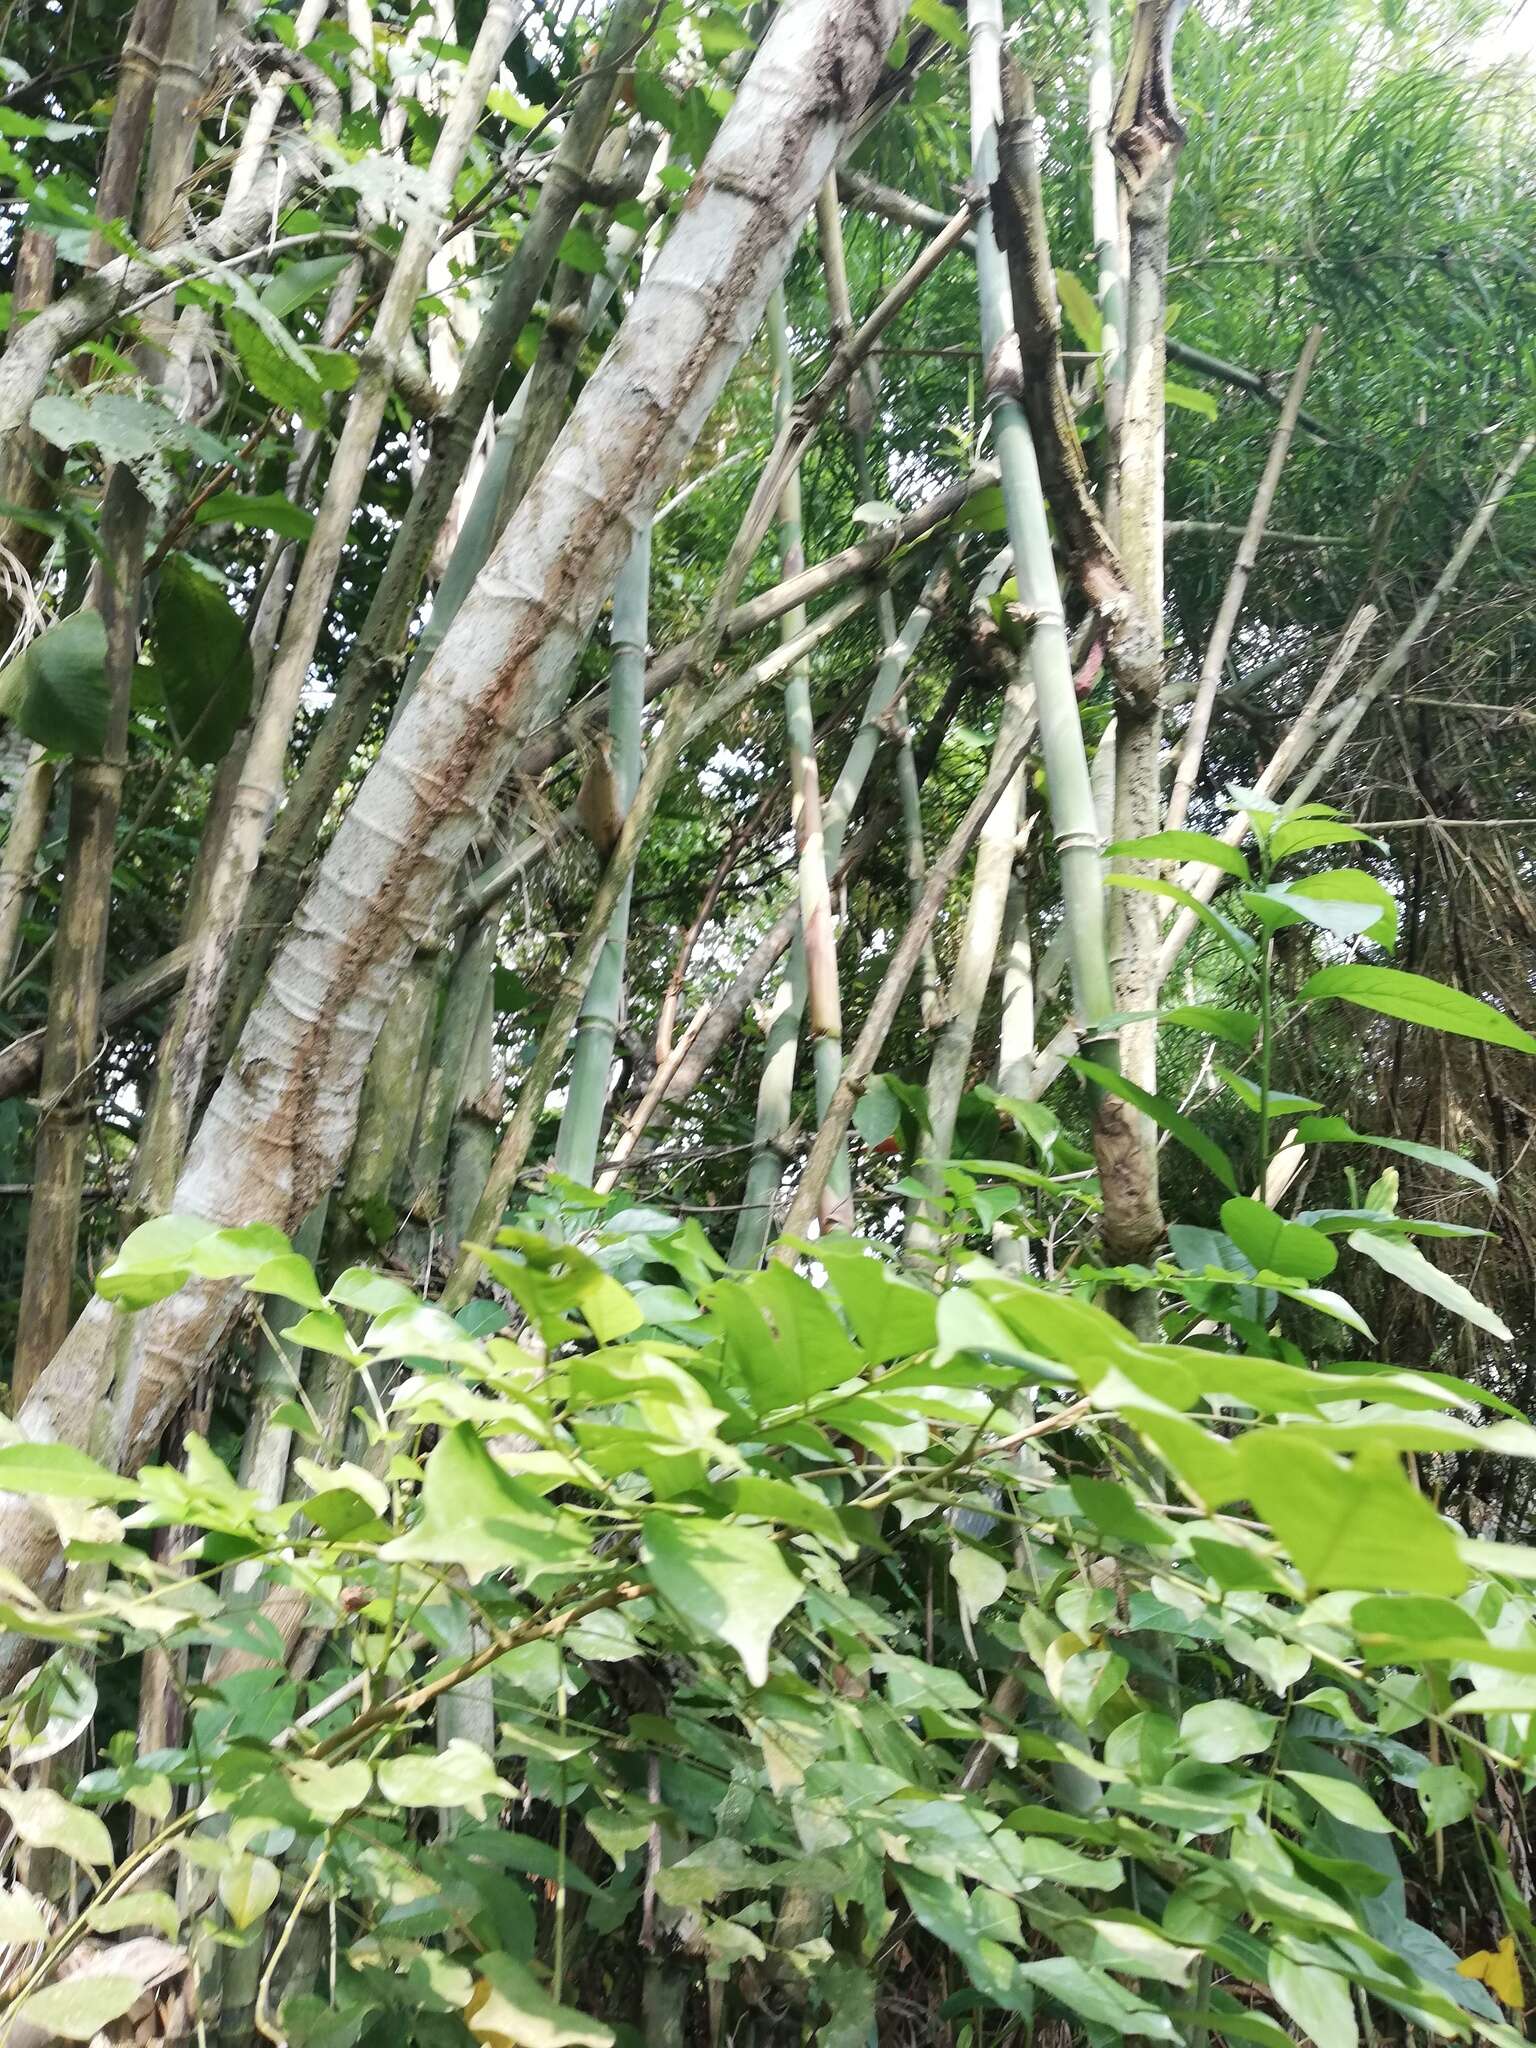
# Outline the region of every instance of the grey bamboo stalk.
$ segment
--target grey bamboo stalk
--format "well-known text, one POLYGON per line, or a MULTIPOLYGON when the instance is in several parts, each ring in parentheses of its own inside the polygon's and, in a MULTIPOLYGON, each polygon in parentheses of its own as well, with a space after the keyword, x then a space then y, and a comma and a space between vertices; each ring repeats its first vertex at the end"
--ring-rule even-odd
POLYGON ((1087 117, 1090 163, 1092 229, 1097 270, 1097 295, 1102 324, 1099 352, 1108 453, 1104 498, 1105 521, 1112 538, 1117 535, 1119 519, 1119 466, 1125 380, 1125 290, 1123 236, 1119 192, 1111 141, 1114 88, 1112 0, 1088 0, 1089 54, 1087 117))
MULTIPOLYGON (((1299 716, 1254 785, 1260 795, 1274 797, 1315 742, 1322 727, 1322 712, 1377 615, 1373 607, 1365 606, 1352 618, 1299 716)), ((1058 1031, 1038 1058, 1028 1097, 1037 1101, 1062 1073, 1065 1060, 1076 1048, 1076 1035, 1069 1024, 1058 1031)), ((1185 907, 1175 916, 1161 942, 1157 964, 1157 984, 1159 989, 1198 925, 1196 914, 1185 907)), ((1176 880, 1202 902, 1209 903, 1227 879, 1223 871, 1202 863, 1190 863, 1179 870, 1176 880)), ((1239 810, 1219 836, 1226 845, 1237 847, 1245 840, 1251 829, 1247 815, 1239 810)), ((1049 948, 1040 972, 1041 1000, 1047 1000, 1055 985, 1049 948)), ((1299 790, 1291 800, 1303 801, 1299 790)))
POLYGON ((493 982, 501 915, 493 909, 465 930, 450 973, 430 1057, 423 1078, 411 1151, 397 1185, 400 1212, 421 1219, 435 1217, 439 1208, 440 1183, 446 1161, 452 1123, 460 1103, 468 1064, 477 1034, 485 991, 493 982))
MULTIPOLYGON (((220 1220, 296 1220, 335 1174, 351 1139, 359 1084, 399 979, 507 771, 520 712, 579 650, 632 541, 634 518, 648 516, 676 476, 780 276, 821 181, 882 71, 901 11, 898 0, 794 0, 777 12, 702 165, 686 207, 631 307, 618 338, 586 385, 556 449, 507 530, 395 733, 386 742, 325 856, 199 1131, 175 1195, 178 1210, 220 1220)), ((194 1285, 140 1312, 123 1331, 121 1371, 133 1385, 120 1460, 132 1468, 148 1453, 188 1380, 221 1339, 241 1298, 237 1287, 218 1282, 194 1285)), ((120 1319, 109 1303, 92 1304, 13 1420, 32 1440, 78 1438, 116 1348, 120 1319)), ((36 1588, 55 1583, 60 1555, 57 1531, 27 1500, 0 1497, 0 1554, 36 1588)))
POLYGON ((92 1069, 96 1057, 117 828, 128 749, 131 687, 138 651, 138 603, 148 508, 129 471, 121 466, 111 473, 101 521, 105 559, 93 575, 93 597, 105 627, 108 712, 103 748, 98 758, 76 758, 71 767, 68 833, 40 1077, 41 1111, 33 1153, 33 1179, 17 1341, 10 1379, 15 1413, 69 1330, 79 1230, 92 1069))
MULTIPOLYGON (((999 1093, 1015 1100, 1028 1100, 1036 1059, 1036 1008, 1030 898, 1022 858, 1028 839, 1027 823, 1020 836, 1006 907, 1002 978, 1002 1005, 996 1085, 999 1093)), ((992 1238, 994 1260, 1004 1271, 1021 1272, 1028 1268, 1025 1244, 1011 1218, 1001 1218, 993 1225, 992 1238)))
POLYGON ((193 939, 196 955, 161 1053, 161 1078, 140 1144, 144 1198, 153 1211, 165 1208, 181 1164, 214 1029, 234 940, 243 914, 251 877, 283 783, 289 740, 346 540, 393 384, 395 359, 408 335, 441 217, 451 204, 453 186, 506 48, 527 10, 529 0, 491 0, 433 150, 422 211, 408 220, 363 359, 248 744, 214 873, 208 883, 204 919, 193 939))
MULTIPOLYGON (((797 843, 800 925, 791 947, 789 973, 774 994, 766 1029, 751 1160, 731 1249, 731 1263, 745 1268, 759 1264, 771 1226, 773 1204, 783 1173, 783 1146, 791 1121, 796 1054, 802 1016, 809 1000, 818 1114, 830 1097, 841 1061, 841 1019, 836 956, 815 756, 809 660, 794 663, 785 685, 785 716, 789 758, 792 821, 797 843)), ((775 370, 775 436, 784 434, 794 409, 793 366, 782 285, 770 298, 768 325, 775 370)), ((780 575, 785 579, 804 570, 803 529, 798 469, 787 477, 779 501, 780 575)), ((781 619, 781 635, 789 639, 805 629, 805 608, 797 607, 781 619)), ((847 1180, 840 1192, 846 1207, 847 1180)))
MULTIPOLYGON (((1023 805, 1022 771, 990 810, 978 833, 974 866, 954 967, 943 999, 944 1021, 933 1047, 927 1075, 927 1158, 920 1171, 935 1200, 942 1194, 942 1165, 949 1157, 983 1003, 992 980, 1002 930, 1023 805)), ((1021 661, 1012 661, 994 744, 995 755, 1015 749, 1033 733, 1034 721, 1025 692, 1021 661)), ((909 1254, 932 1255, 936 1244, 937 1211, 931 1202, 911 1205, 903 1242, 909 1254)), ((1012 563, 1009 554, 998 557, 977 584, 972 609, 986 608, 1012 563)), ((992 238, 990 213, 978 225, 978 244, 992 238)))
POLYGON ((1322 338, 1322 329, 1316 325, 1309 331, 1291 378, 1260 481, 1203 658, 1164 819, 1164 829, 1175 830, 1183 827, 1197 780, 1219 681, 1265 532, 1312 369, 1322 338))
MULTIPOLYGON (((570 1078, 556 1146, 556 1168, 586 1186, 593 1178, 604 1117, 614 1044, 622 1006, 633 873, 621 890, 577 1019, 570 1078)), ((647 645, 651 552, 650 526, 642 525, 614 591, 609 692, 609 772, 618 816, 624 815, 634 801, 642 770, 641 726, 647 645)))
POLYGON ((38 746, 32 748, 11 808, 4 851, 0 859, 0 983, 9 979, 13 970, 26 906, 34 881, 37 859, 45 837, 55 778, 54 766, 45 748, 38 746))
MULTIPOLYGON (((1138 0, 1130 52, 1116 107, 1114 149, 1128 203, 1129 251, 1126 296, 1126 379, 1120 443, 1120 553, 1127 579, 1145 618, 1160 633, 1163 610, 1163 535, 1165 480, 1165 292, 1169 214, 1175 162, 1184 135, 1170 102, 1168 56, 1184 0, 1138 0)), ((1153 833, 1160 824, 1161 674, 1154 689, 1133 699, 1122 692, 1117 703, 1115 837, 1124 840, 1153 833)), ((1142 1013, 1154 1007, 1151 991, 1158 941, 1156 899, 1140 892, 1117 891, 1112 932, 1117 1004, 1123 1012, 1142 1013)), ((1127 1025, 1120 1034, 1123 1071, 1149 1092, 1156 1090, 1157 1028, 1151 1021, 1127 1025)), ((1144 1118, 1138 1122, 1146 1150, 1155 1157, 1152 1129, 1144 1118)), ((1130 863, 1128 872, 1145 871, 1145 864, 1130 863)))
MULTIPOLYGON (((131 222, 145 143, 160 67, 175 13, 176 0, 139 0, 128 30, 117 75, 115 103, 95 195, 95 210, 102 223, 131 222)), ((100 269, 111 246, 101 228, 94 229, 85 264, 88 271, 100 269)))
MULTIPOLYGON (((921 793, 904 694, 892 712, 900 727, 894 758, 904 846, 904 861, 910 909, 915 912, 921 898, 927 871, 926 843, 921 793)), ((930 934, 922 953, 919 969, 921 1018, 925 1029, 936 1030, 942 1023, 942 992, 935 948, 930 934)))
MULTIPOLYGON (((102 558, 93 572, 88 596, 106 627, 106 710, 101 757, 76 759, 71 770, 69 825, 41 1073, 43 1108, 37 1131, 20 1317, 12 1373, 12 1404, 19 1405, 69 1328, 79 1233, 93 1063, 97 1057, 118 822, 128 761, 132 687, 137 660, 140 599, 149 508, 129 467, 119 463, 110 469, 101 514, 102 558)), ((179 0, 173 26, 161 46, 153 90, 157 120, 145 181, 145 205, 163 207, 195 140, 197 118, 192 89, 208 59, 214 17, 204 0, 179 0)), ((155 224, 140 221, 141 240, 155 243, 155 224)))
POLYGON ((502 1104, 495 1068, 495 985, 490 981, 482 992, 482 1008, 466 1068, 463 1091, 451 1134, 443 1213, 442 1252, 447 1260, 456 1257, 475 1205, 492 1167, 502 1104))
MULTIPOLYGON (((1143 733, 1156 722, 1163 675, 1161 618, 1124 566, 1095 505, 1068 395, 1060 347, 1060 323, 1040 181, 1032 92, 1029 82, 1010 62, 1003 75, 1003 99, 1008 112, 995 202, 1009 256, 1020 345, 1021 389, 1073 577, 1091 606, 1115 688, 1114 799, 1118 807, 1126 786, 1122 755, 1128 730, 1143 733)), ((1111 1092, 1104 1092, 1095 1107, 1094 1141, 1104 1199, 1104 1236, 1112 1263, 1150 1259, 1163 1232, 1156 1180, 1156 1153, 1148 1121, 1111 1092)), ((1145 514, 1147 449, 1135 439, 1133 409, 1128 406, 1122 429, 1122 524, 1145 514)), ((1150 1325, 1156 1308, 1151 1296, 1131 1294, 1122 1303, 1123 1312, 1150 1325)), ((1088 815, 1100 830, 1099 806, 1090 772, 1088 815)), ((1156 801, 1155 754, 1142 764, 1153 776, 1149 800, 1156 801)), ((1132 947, 1128 957, 1143 973, 1149 971, 1140 951, 1132 947)), ((1106 765, 1103 747, 1096 768, 1106 765)))
MULTIPOLYGON (((291 1356, 279 1339, 269 1333, 263 1337, 253 1374, 253 1397, 242 1444, 238 1476, 240 1485, 252 1491, 264 1507, 275 1507, 284 1499, 293 1434, 292 1426, 276 1419, 280 1410, 296 1401, 302 1384, 304 1351, 291 1356)), ((293 1237, 294 1249, 313 1262, 319 1258, 329 1200, 328 1196, 306 1217, 293 1237)), ((261 1577, 260 1560, 245 1560, 230 1567, 226 1590, 233 1595, 248 1593, 261 1577)))
POLYGON ((801 1238, 818 1212, 822 1187, 847 1133, 854 1110, 890 1032, 935 917, 984 820, 1019 770, 1026 749, 1021 739, 1012 747, 994 755, 986 780, 929 871, 920 908, 909 921, 891 957, 859 1037, 825 1117, 821 1121, 786 1218, 776 1256, 792 1261, 795 1256, 794 1240, 801 1238))

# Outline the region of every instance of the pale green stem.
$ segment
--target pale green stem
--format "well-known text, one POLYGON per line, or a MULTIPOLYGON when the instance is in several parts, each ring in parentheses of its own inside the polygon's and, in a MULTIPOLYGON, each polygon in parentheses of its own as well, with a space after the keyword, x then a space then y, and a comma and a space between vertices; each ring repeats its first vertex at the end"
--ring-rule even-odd
MULTIPOLYGON (((556 1169, 587 1186, 593 1178, 606 1107, 609 1077, 623 997, 626 952, 633 874, 625 880, 577 1022, 571 1075, 556 1145, 556 1169)), ((631 805, 642 771, 642 720, 648 624, 651 542, 650 525, 642 526, 615 589, 612 618, 612 657, 608 701, 610 761, 616 803, 621 816, 631 805)))

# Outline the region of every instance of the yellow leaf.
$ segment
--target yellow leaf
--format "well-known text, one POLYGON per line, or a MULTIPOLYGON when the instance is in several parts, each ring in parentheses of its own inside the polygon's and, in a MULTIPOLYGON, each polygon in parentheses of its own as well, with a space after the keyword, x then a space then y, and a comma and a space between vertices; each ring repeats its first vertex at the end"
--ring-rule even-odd
POLYGON ((1500 1942, 1496 1951, 1481 1950, 1469 1956, 1457 1966, 1457 1974, 1484 1983, 1492 1994, 1509 2009, 1518 2012, 1525 2011, 1523 1984, 1518 1964, 1515 1939, 1507 1935, 1500 1942))

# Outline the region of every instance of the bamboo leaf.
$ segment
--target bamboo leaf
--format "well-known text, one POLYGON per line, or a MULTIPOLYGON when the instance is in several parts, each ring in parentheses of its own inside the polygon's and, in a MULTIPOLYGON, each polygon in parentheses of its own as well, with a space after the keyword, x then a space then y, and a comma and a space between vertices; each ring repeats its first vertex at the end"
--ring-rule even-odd
POLYGON ((1103 326, 1102 315, 1094 295, 1075 274, 1064 269, 1056 269, 1055 278, 1063 312, 1085 348, 1098 353, 1102 348, 1103 326))

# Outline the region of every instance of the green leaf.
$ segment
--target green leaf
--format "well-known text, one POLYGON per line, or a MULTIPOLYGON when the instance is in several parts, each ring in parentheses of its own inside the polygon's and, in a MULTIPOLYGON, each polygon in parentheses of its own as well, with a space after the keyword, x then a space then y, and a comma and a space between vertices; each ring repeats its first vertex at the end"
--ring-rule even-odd
POLYGON ((1168 898, 1187 910, 1245 964, 1253 958, 1255 949, 1252 939, 1181 884, 1149 876, 1110 874, 1105 877, 1106 885, 1168 898))
POLYGON ((227 490, 215 494, 199 505, 194 523, 204 525, 228 522, 242 528, 272 532, 282 537, 302 542, 308 539, 314 527, 314 514, 281 493, 250 494, 227 490))
POLYGON ((1489 1003, 1422 976, 1391 968, 1346 963, 1325 968, 1311 976, 1300 991, 1301 1002, 1341 999, 1380 1014, 1450 1033, 1536 1055, 1536 1039, 1489 1003))
POLYGON ((1497 1314, 1478 1299, 1458 1281, 1431 1264, 1413 1244, 1401 1238, 1388 1238, 1366 1230, 1351 1231, 1347 1240, 1350 1246, 1417 1292, 1504 1342, 1512 1342, 1512 1333, 1497 1314))
POLYGON ((1225 1765, 1243 1757, 1261 1753, 1269 1747, 1278 1724, 1275 1717, 1233 1700, 1221 1699, 1202 1702, 1186 1710, 1179 1723, 1179 1738, 1182 1749, 1200 1762, 1225 1765))
POLYGON ((1379 1147, 1420 1161, 1474 1182, 1495 1199, 1499 1194, 1499 1183, 1487 1171, 1459 1155, 1437 1147, 1389 1136, 1357 1133, 1343 1117, 1307 1117, 1299 1126, 1298 1137, 1303 1144, 1348 1143, 1379 1147))
POLYGON ((1249 863, 1240 851, 1212 835, 1188 830, 1166 830, 1136 838, 1118 841, 1105 848, 1106 856, 1127 856, 1139 859, 1195 862, 1216 867, 1240 881, 1250 880, 1249 863))
POLYGON ((286 1253, 262 1263, 244 1284, 245 1291, 274 1295, 293 1302, 303 1308, 324 1311, 326 1304, 310 1261, 298 1253, 286 1253))
POLYGON ((1022 1981, 1037 1988, 1110 2038, 1136 2034, 1171 2043, 1182 2037, 1168 2015, 1148 2005, 1104 1971, 1090 1967, 1071 1956, 1058 1956, 1020 1966, 1017 1975, 1022 1981))
POLYGON ((1370 1833, 1389 1834, 1394 1832, 1393 1826, 1368 1793, 1354 1779, 1287 1769, 1280 1774, 1297 1785, 1325 1811, 1344 1824, 1370 1833))
POLYGON ((1465 1818, 1473 1812, 1477 1803, 1478 1787, 1472 1778, 1456 1765, 1428 1765, 1415 1776, 1414 1790, 1422 1808, 1429 1831, 1433 1835, 1465 1818))
POLYGON ((146 1927, 153 1929, 167 1940, 173 1940, 181 1924, 181 1914, 174 1900, 164 1891, 150 1889, 124 1892, 91 1905, 84 1916, 92 1928, 103 1933, 119 1932, 129 1928, 146 1927))
POLYGON ((1007 1583, 1008 1571, 1002 1561, 968 1545, 962 1545, 951 1554, 950 1570, 964 1615, 973 1624, 983 1611, 1001 1598, 1007 1583))
POLYGON ((145 1989, 138 1976, 78 1974, 26 1997, 16 2010, 17 2019, 41 2032, 41 2037, 48 2040, 88 2041, 131 2009, 145 1989))
MULTIPOLYGON (((1253 1115, 1259 1115, 1263 1100, 1261 1090, 1246 1078, 1218 1062, 1213 1062, 1212 1070, 1253 1115)), ((1269 1096, 1268 1113, 1270 1117, 1284 1117, 1316 1110, 1321 1106, 1312 1099, 1272 1089, 1269 1096)))
POLYGON ((1185 1148, 1202 1161, 1223 1186, 1236 1193, 1236 1182, 1229 1159, 1212 1140, 1179 1111, 1162 1098, 1150 1094, 1121 1075, 1079 1057, 1071 1057, 1066 1063, 1091 1085, 1098 1086, 1132 1104, 1178 1140, 1185 1148))
POLYGON ((107 1502, 133 1496, 137 1490, 132 1482, 112 1473, 83 1452, 68 1444, 19 1441, 0 1446, 0 1491, 57 1498, 107 1502))
POLYGON ((1358 2030, 1349 1982, 1341 1975, 1315 1965, 1296 1962, 1274 1950, 1268 1957, 1269 1986, 1278 2004, 1317 2048, 1358 2048, 1358 2030))
POLYGON ((1263 1202, 1237 1195, 1222 1204, 1220 1215, 1223 1229, 1259 1272, 1270 1272, 1293 1277, 1309 1284, 1325 1279, 1337 1263, 1337 1252, 1325 1234, 1281 1218, 1263 1202))
POLYGON ((407 1534, 386 1545, 380 1554, 386 1559, 462 1565, 473 1580, 510 1567, 529 1585, 544 1577, 566 1578, 590 1563, 590 1547, 581 1522, 567 1511, 553 1506, 527 1484, 514 1478, 495 1462, 471 1425, 463 1422, 442 1436, 426 1462, 419 1520, 407 1534))
POLYGON ((1348 1464, 1279 1430, 1254 1433, 1241 1443, 1243 1483, 1259 1511, 1288 1551, 1310 1587, 1460 1594, 1468 1577, 1453 1532, 1402 1473, 1395 1454, 1388 1448, 1363 1450, 1348 1464))
POLYGON ((769 1646, 774 1630, 803 1597, 804 1587, 787 1566, 779 1546, 759 1529, 732 1523, 651 1512, 643 1522, 643 1554, 657 1589, 684 1622, 724 1641, 737 1651, 754 1686, 767 1683, 769 1646))
POLYGON ((380 1796, 393 1804, 410 1807, 463 1807, 472 1811, 476 1819, 484 1819, 486 1802, 502 1803, 513 1796, 513 1787, 497 1775, 492 1757, 482 1748, 462 1737, 453 1737, 441 1752, 413 1752, 381 1761, 375 1769, 380 1796))
POLYGON ((1164 383, 1164 397, 1167 404, 1191 411, 1210 421, 1218 419, 1218 405, 1214 396, 1205 390, 1188 386, 1169 380, 1164 383))
POLYGON ((303 424, 317 431, 325 427, 327 415, 327 387, 308 353, 282 347, 254 316, 228 307, 224 314, 225 327, 247 380, 261 397, 282 413, 297 415, 303 424))
POLYGON ((1275 884, 1263 892, 1248 892, 1251 899, 1263 898, 1265 921, 1273 930, 1301 920, 1339 936, 1362 936, 1389 951, 1396 943, 1399 907, 1390 890, 1372 875, 1356 869, 1334 869, 1312 876, 1275 884))
POLYGON ((372 1784, 372 1773, 368 1764, 360 1758, 334 1765, 321 1760, 285 1761, 285 1775, 297 1801, 326 1825, 333 1824, 368 1799, 372 1784))
POLYGON ((286 264, 260 292, 261 305, 272 315, 280 320, 326 291, 353 259, 348 253, 299 260, 286 264))
POLYGON ((219 1898, 234 1925, 242 1930, 254 1925, 263 1917, 277 1897, 280 1886, 280 1875, 276 1864, 265 1857, 240 1854, 219 1873, 218 1884, 219 1898))
POLYGON ((95 609, 82 608, 46 628, 0 671, 0 715, 7 717, 34 743, 59 753, 95 758, 104 748, 109 696, 105 670, 106 639, 103 621, 95 609))
POLYGON ((856 1555, 859 1547, 843 1526, 825 1495, 809 1482, 798 1483, 787 1479, 751 1474, 728 1482, 722 1491, 725 1504, 732 1514, 756 1517, 814 1533, 837 1554, 848 1558, 856 1555))
POLYGON ((913 0, 909 10, 911 19, 928 28, 942 40, 958 51, 967 48, 967 36, 964 22, 959 12, 944 0, 913 0))
POLYGON ((250 706, 254 669, 244 620, 231 607, 221 584, 196 570, 184 556, 173 555, 161 569, 153 619, 155 666, 169 717, 190 761, 202 765, 214 764, 226 753, 250 706))
POLYGON ((0 1789, 0 1804, 9 1816, 19 1838, 31 1847, 57 1849, 84 1867, 104 1867, 113 1863, 114 1855, 110 1834, 101 1819, 46 1787, 12 1791, 0 1789))
POLYGON ((208 460, 220 460, 226 453, 223 443, 182 420, 162 405, 118 391, 97 391, 87 398, 54 393, 37 400, 30 413, 31 428, 56 446, 69 450, 81 446, 95 446, 106 464, 122 464, 134 469, 144 483, 169 482, 162 459, 171 452, 191 448, 208 460))
POLYGON ((49 1926, 40 1901, 22 1885, 0 1885, 0 1942, 8 1946, 48 1941, 49 1926))
POLYGON ((524 1964, 497 1952, 480 1958, 473 1994, 463 2012, 463 2020, 474 2039, 490 2048, 609 2048, 615 2037, 611 2028, 553 2000, 524 1964))
POLYGON ((559 262, 584 274, 597 275, 604 270, 606 258, 603 243, 587 229, 576 227, 568 231, 559 246, 558 255, 559 262))
POLYGON ((1103 346, 1103 323, 1102 314, 1092 291, 1072 272, 1059 268, 1055 272, 1056 287, 1063 312, 1085 348, 1098 353, 1103 346))
POLYGON ((1269 848, 1272 861, 1278 863, 1303 852, 1327 846, 1367 842, 1374 844, 1369 835, 1357 828, 1337 821, 1302 815, 1286 817, 1273 831, 1269 848))
MULTIPOLYGON (((1244 1049, 1251 1045, 1258 1032, 1260 1021, 1256 1013, 1212 1005, 1186 1004, 1147 1014, 1160 1024, 1192 1029, 1244 1049)), ((1111 1024, 1142 1020, 1132 1013, 1109 1020, 1111 1024)))

